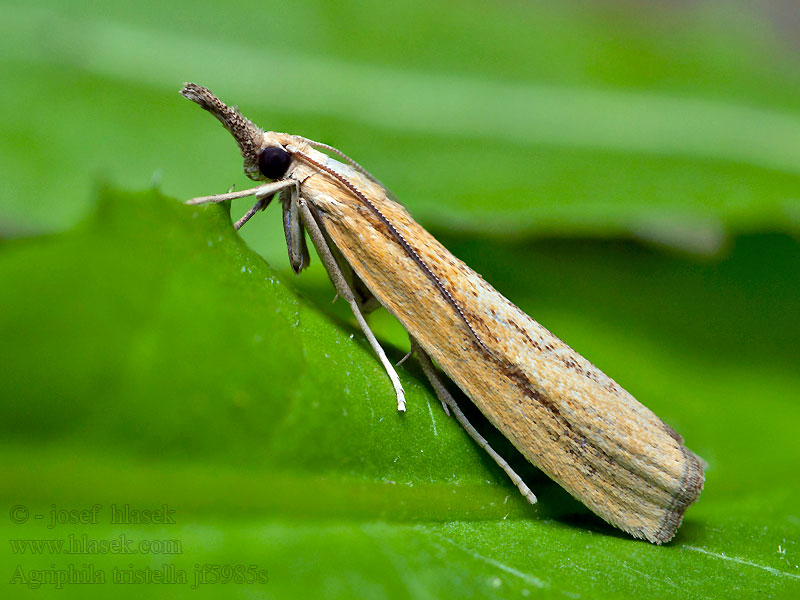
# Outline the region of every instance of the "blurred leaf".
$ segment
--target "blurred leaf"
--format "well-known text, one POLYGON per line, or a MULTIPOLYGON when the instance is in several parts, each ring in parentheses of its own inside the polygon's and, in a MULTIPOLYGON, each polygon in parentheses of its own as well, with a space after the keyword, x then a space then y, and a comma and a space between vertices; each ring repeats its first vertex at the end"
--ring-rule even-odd
MULTIPOLYGON (((741 238, 723 263, 703 264, 617 242, 504 243, 446 236, 445 241, 509 296, 609 372, 681 432, 710 465, 706 490, 672 543, 661 548, 633 540, 603 524, 542 476, 526 470, 541 502, 527 507, 510 483, 441 409, 408 363, 400 373, 409 395, 409 413, 397 415, 389 382, 356 329, 327 317, 301 296, 233 233, 226 207, 189 208, 155 193, 125 194, 105 190, 92 219, 76 230, 55 236, 5 242, 0 249, 3 400, 0 404, 2 498, 44 517, 24 524, 2 521, 8 539, 63 539, 71 533, 98 539, 180 540, 181 554, 59 556, 6 553, 2 573, 90 562, 98 570, 172 566, 187 572, 187 585, 115 585, 115 597, 220 595, 220 584, 191 589, 196 565, 256 565, 270 574, 264 585, 225 585, 226 593, 289 597, 552 597, 793 598, 799 593, 797 493, 797 350, 798 244, 778 235, 741 238), (176 511, 176 525, 110 524, 108 514, 112 502, 148 509, 167 504, 176 511), (51 508, 86 508, 104 505, 98 524, 47 526, 51 508)), ((57 594, 108 597, 109 586, 72 585, 57 594)), ((20 583, 9 585, 14 597, 41 597, 55 586, 29 591, 20 583)))
MULTIPOLYGON (((7 232, 64 228, 85 213, 93 174, 102 172, 125 185, 142 188, 152 176, 169 193, 181 198, 218 192, 243 179, 236 149, 220 127, 176 95, 183 80, 205 83, 263 127, 294 132, 337 145, 381 177, 424 222, 444 228, 520 236, 532 233, 630 235, 708 255, 723 247, 728 231, 796 230, 800 215, 800 92, 796 57, 776 39, 763 18, 731 4, 677 8, 638 5, 630 10, 574 3, 413 2, 407 3, 296 1, 292 3, 236 0, 221 9, 217 3, 69 3, 47 0, 33 4, 7 0, 0 29, 0 62, 8 84, 0 88, 0 99, 11 118, 0 123, 0 169, 7 175, 0 211, 7 232)), ((273 260, 279 248, 263 240, 257 247, 273 260)))

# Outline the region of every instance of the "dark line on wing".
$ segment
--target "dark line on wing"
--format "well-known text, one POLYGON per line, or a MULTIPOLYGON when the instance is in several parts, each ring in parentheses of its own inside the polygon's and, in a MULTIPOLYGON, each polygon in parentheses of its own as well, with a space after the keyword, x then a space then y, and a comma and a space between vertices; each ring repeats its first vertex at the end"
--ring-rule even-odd
MULTIPOLYGON (((510 380, 514 381, 525 396, 537 402, 552 414, 555 419, 562 424, 574 444, 572 453, 579 447, 583 452, 586 445, 586 438, 574 429, 571 423, 551 401, 535 387, 529 377, 514 364, 499 357, 485 345, 469 321, 460 305, 453 297, 441 281, 391 222, 372 201, 367 198, 356 186, 345 177, 300 151, 293 151, 298 158, 328 174, 344 186, 374 213, 404 250, 432 281, 445 299, 456 311, 478 344, 486 354, 510 380)), ((605 451, 591 444, 596 456, 605 462, 612 464, 617 463, 605 451)), ((643 474, 631 472, 635 475, 657 485, 655 481, 643 474)))
POLYGON ((472 325, 466 317, 460 305, 453 297, 442 282, 407 241, 402 234, 380 210, 374 203, 370 200, 349 180, 332 169, 316 161, 301 151, 293 151, 299 158, 332 176, 343 185, 368 207, 387 228, 391 234, 407 254, 423 271, 434 284, 448 303, 452 306, 469 330, 475 340, 488 355, 493 354, 480 338, 472 325))

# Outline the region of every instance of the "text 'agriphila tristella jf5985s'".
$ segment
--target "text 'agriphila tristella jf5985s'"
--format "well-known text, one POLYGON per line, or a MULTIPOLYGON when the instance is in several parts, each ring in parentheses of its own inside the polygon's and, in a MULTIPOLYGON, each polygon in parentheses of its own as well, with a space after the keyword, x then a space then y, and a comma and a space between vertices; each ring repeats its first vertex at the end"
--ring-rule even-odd
POLYGON ((408 331, 412 349, 442 404, 503 469, 531 503, 537 501, 531 490, 467 420, 444 384, 436 364, 527 459, 603 519, 634 536, 659 544, 672 539, 688 506, 698 498, 704 482, 704 462, 684 446, 682 437, 611 379, 508 300, 452 254, 411 218, 403 206, 363 167, 333 147, 295 135, 262 130, 203 87, 188 83, 180 93, 214 115, 232 134, 240 147, 247 176, 263 184, 248 190, 191 199, 193 205, 253 196, 257 203, 234 225, 238 229, 277 194, 281 203, 290 264, 297 274, 310 262, 305 234, 310 238, 338 294, 348 302, 357 321, 388 374, 396 393, 398 410, 405 411, 405 396, 396 372, 363 317, 363 313, 382 304, 408 331))

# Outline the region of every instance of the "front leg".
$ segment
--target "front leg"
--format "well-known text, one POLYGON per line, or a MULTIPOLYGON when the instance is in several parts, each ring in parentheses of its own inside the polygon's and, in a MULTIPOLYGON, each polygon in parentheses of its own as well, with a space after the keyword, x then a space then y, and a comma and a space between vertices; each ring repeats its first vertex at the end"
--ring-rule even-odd
POLYGON ((244 224, 246 224, 255 213, 266 208, 273 198, 275 193, 292 187, 297 188, 297 183, 291 179, 286 179, 239 191, 215 195, 192 198, 184 203, 190 205, 200 205, 210 203, 218 203, 230 200, 252 196, 256 197, 257 201, 249 211, 234 224, 234 228, 238 231, 244 224))
POLYGON ((362 314, 354 294, 341 271, 321 230, 305 199, 298 197, 297 204, 305 226, 319 257, 325 268, 338 294, 349 303, 353 314, 371 346, 383 365, 394 387, 396 394, 398 411, 405 412, 405 402, 404 391, 395 370, 365 320, 362 314))
POLYGON ((251 196, 255 196, 260 199, 270 196, 276 192, 288 187, 296 186, 296 182, 291 179, 285 179, 283 180, 265 184, 252 188, 235 192, 193 198, 185 202, 185 204, 192 205, 199 205, 209 203, 216 203, 251 196))

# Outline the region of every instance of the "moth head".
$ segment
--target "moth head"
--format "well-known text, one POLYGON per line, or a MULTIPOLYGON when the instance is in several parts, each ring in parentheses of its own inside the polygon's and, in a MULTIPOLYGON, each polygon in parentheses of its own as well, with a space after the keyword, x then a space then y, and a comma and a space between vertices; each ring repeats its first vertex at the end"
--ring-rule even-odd
POLYGON ((291 136, 270 132, 264 132, 240 113, 236 107, 229 107, 207 88, 193 83, 186 83, 180 93, 186 98, 196 103, 216 117, 233 136, 240 148, 244 161, 244 172, 252 180, 281 179, 287 173, 291 160, 291 154, 284 148, 291 136))

